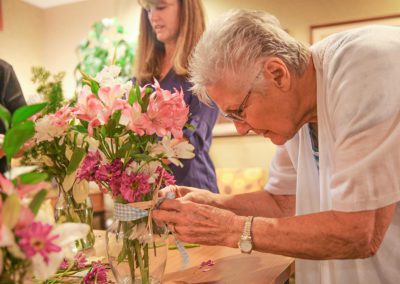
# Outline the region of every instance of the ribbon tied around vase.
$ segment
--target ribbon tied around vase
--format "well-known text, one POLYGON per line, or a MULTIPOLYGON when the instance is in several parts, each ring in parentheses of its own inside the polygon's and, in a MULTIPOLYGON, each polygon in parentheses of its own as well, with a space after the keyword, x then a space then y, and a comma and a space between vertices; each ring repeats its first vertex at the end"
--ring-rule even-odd
MULTIPOLYGON (((156 189, 153 194, 153 198, 151 201, 137 202, 125 204, 119 203, 114 203, 114 216, 117 220, 122 221, 133 221, 138 220, 145 217, 148 217, 147 228, 152 233, 152 210, 158 207, 164 200, 169 199, 175 199, 176 197, 175 192, 168 192, 165 197, 158 198, 158 194, 161 184, 161 179, 156 189)), ((174 232, 171 232, 175 239, 176 247, 181 255, 182 263, 181 270, 185 269, 189 263, 189 256, 184 246, 177 238, 174 232)))

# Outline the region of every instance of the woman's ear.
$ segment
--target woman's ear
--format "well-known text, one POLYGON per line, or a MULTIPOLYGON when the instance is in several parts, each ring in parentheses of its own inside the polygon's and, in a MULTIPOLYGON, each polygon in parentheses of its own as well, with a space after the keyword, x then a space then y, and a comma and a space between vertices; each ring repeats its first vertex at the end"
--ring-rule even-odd
POLYGON ((286 65, 280 58, 276 57, 268 57, 264 64, 264 74, 267 79, 274 84, 278 88, 284 91, 288 91, 290 89, 291 81, 291 75, 286 65))

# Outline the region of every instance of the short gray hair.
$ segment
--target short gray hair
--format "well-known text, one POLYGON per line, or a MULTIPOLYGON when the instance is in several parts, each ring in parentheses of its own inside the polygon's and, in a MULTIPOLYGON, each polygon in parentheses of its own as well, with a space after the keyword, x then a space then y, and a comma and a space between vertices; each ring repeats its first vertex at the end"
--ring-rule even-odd
POLYGON ((192 90, 199 98, 202 102, 210 102, 206 92, 206 87, 216 83, 225 77, 233 79, 238 86, 243 85, 244 81, 248 79, 248 74, 254 73, 255 66, 259 65, 263 59, 269 56, 276 56, 283 60, 291 72, 299 76, 304 72, 310 57, 310 51, 307 46, 296 40, 287 33, 281 26, 277 18, 263 11, 237 10, 231 10, 223 15, 207 29, 198 43, 193 53, 189 67, 190 80, 193 85, 192 90))

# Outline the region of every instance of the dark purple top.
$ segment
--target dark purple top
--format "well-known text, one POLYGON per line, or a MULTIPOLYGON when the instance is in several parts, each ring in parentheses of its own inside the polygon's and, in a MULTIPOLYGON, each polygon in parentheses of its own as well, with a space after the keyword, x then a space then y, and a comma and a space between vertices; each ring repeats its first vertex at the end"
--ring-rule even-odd
POLYGON ((215 169, 209 154, 210 147, 212 142, 212 130, 216 122, 219 112, 217 107, 214 103, 210 107, 200 102, 197 97, 190 92, 191 85, 184 76, 177 75, 172 68, 167 75, 159 82, 162 89, 171 90, 175 88, 178 90, 182 89, 184 93, 184 99, 189 108, 189 118, 188 122, 195 127, 195 131, 188 129, 184 129, 184 135, 195 148, 195 157, 192 159, 185 159, 181 160, 183 164, 182 168, 171 164, 170 167, 176 179, 177 185, 181 185, 195 187, 208 190, 215 193, 219 192, 216 179, 215 169))

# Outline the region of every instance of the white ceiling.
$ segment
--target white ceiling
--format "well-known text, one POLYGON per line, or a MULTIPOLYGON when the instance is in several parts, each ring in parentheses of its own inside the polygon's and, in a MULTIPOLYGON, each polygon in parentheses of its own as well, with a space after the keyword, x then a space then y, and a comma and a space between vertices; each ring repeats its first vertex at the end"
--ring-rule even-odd
POLYGON ((74 3, 76 2, 87 1, 85 0, 23 0, 23 1, 35 6, 36 6, 42 9, 45 9, 57 6, 74 3))

